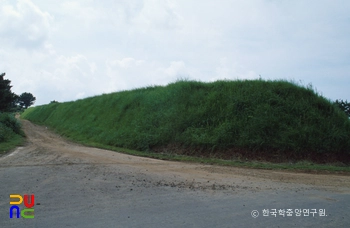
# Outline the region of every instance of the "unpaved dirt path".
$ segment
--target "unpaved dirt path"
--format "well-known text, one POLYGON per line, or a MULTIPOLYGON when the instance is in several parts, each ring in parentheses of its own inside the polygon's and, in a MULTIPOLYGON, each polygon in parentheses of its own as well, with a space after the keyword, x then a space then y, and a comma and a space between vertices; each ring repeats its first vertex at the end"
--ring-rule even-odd
POLYGON ((63 227, 67 226, 90 227, 103 226, 122 227, 242 227, 261 227, 266 226, 277 227, 310 226, 347 227, 350 223, 347 215, 350 208, 350 175, 319 175, 278 171, 249 169, 166 161, 132 156, 105 150, 82 146, 65 140, 45 128, 23 120, 23 127, 28 139, 28 144, 9 154, 0 157, 0 227, 63 227), (33 193, 40 204, 35 206, 35 219, 9 219, 9 194, 33 193), (293 215, 289 217, 283 216, 262 216, 262 209, 299 209, 325 209, 327 216, 299 216, 293 215), (251 210, 257 210, 260 214, 258 218, 252 218, 251 210))

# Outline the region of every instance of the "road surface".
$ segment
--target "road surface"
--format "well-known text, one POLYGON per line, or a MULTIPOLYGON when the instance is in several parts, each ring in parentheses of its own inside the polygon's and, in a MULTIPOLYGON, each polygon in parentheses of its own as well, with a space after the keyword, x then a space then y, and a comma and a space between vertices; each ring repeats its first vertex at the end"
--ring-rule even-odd
MULTIPOLYGON (((350 175, 326 175, 250 169, 165 161, 132 156, 105 150, 82 146, 63 139, 42 126, 38 126, 24 120, 23 127, 28 139, 27 144, 0 158, 0 227, 153 227, 328 227, 350 227, 350 175), (17 218, 9 216, 10 206, 10 194, 35 194, 34 219, 17 218)), ((26 208, 23 203, 18 207, 22 210, 26 208)))

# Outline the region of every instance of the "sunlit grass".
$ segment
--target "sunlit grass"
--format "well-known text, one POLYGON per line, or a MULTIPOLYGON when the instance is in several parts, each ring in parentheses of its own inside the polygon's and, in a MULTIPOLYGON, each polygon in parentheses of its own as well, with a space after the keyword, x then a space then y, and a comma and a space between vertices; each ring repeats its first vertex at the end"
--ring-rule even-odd
MULTIPOLYGON (((309 86, 305 87, 286 81, 265 81, 261 80, 243 81, 219 81, 211 83, 206 83, 194 81, 178 81, 167 86, 155 86, 93 97, 73 102, 50 104, 29 109, 21 116, 34 122, 50 126, 62 135, 78 141, 92 144, 142 151, 142 155, 163 156, 162 153, 151 152, 169 145, 176 145, 176 151, 167 150, 167 155, 176 160, 177 151, 198 150, 196 160, 211 158, 213 154, 226 153, 226 157, 230 157, 230 151, 243 151, 250 158, 259 157, 268 158, 275 157, 282 161, 292 160, 292 167, 303 167, 294 161, 307 159, 318 156, 332 155, 331 158, 349 158, 350 150, 350 122, 346 115, 329 101, 318 94, 309 86)), ((255 166, 265 166, 261 162, 255 166)), ((243 162, 237 162, 237 166, 243 162)))

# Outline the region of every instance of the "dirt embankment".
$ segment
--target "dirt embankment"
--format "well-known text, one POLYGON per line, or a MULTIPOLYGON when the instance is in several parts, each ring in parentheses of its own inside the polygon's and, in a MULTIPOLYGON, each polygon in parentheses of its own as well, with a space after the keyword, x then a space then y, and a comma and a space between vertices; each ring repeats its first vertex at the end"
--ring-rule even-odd
POLYGON ((280 171, 263 170, 217 166, 178 162, 165 161, 128 155, 100 149, 82 146, 68 141, 53 133, 45 127, 35 125, 28 121, 22 120, 23 127, 28 139, 26 146, 19 148, 14 152, 1 157, 1 166, 39 166, 70 165, 89 164, 97 167, 103 165, 116 165, 135 172, 144 173, 153 178, 155 184, 176 187, 209 190, 250 190, 255 191, 277 189, 295 189, 296 190, 305 188, 326 189, 334 191, 350 193, 350 176, 346 175, 309 174, 280 171), (13 156, 18 152, 22 156, 13 156))

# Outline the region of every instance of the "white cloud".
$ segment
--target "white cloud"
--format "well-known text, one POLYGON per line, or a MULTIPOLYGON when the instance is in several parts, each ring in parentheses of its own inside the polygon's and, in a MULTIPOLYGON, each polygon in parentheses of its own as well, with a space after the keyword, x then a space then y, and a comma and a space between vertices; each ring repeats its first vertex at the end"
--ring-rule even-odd
POLYGON ((170 66, 163 70, 165 74, 166 74, 172 77, 177 77, 187 74, 185 64, 183 61, 172 61, 170 64, 170 66))
POLYGON ((169 67, 164 67, 159 63, 155 61, 137 60, 131 57, 127 57, 119 60, 118 59, 107 62, 107 67, 108 83, 106 83, 108 86, 108 92, 124 90, 132 88, 136 88, 146 86, 157 84, 158 85, 166 84, 170 80, 175 78, 175 73, 176 63, 171 63, 169 67))
POLYGON ((115 60, 110 62, 112 66, 116 66, 116 65, 120 67, 121 68, 127 68, 136 67, 141 65, 145 62, 142 60, 135 60, 134 58, 128 57, 126 58, 121 59, 123 60, 115 60))
POLYGON ((209 80, 212 81, 227 79, 229 80, 242 79, 257 79, 260 77, 259 76, 255 71, 247 69, 244 65, 240 64, 238 60, 234 61, 231 60, 226 57, 219 58, 218 65, 216 68, 216 75, 209 80))
POLYGON ((45 42, 49 35, 50 22, 53 20, 53 17, 47 12, 42 11, 34 4, 29 0, 19 0, 15 6, 11 5, 5 3, 1 8, 0 27, 0 33, 2 37, 1 39, 5 40, 9 42, 14 42, 17 46, 29 48, 33 46, 40 46, 45 42))
POLYGON ((74 1, 68 0, 70 1, 65 1, 61 3, 61 8, 63 14, 64 11, 64 16, 69 18, 73 18, 78 21, 82 24, 84 25, 85 29, 87 29, 94 25, 99 19, 102 15, 101 14, 102 12, 92 6, 92 1, 74 1))
POLYGON ((173 61, 166 63, 162 63, 157 61, 137 60, 131 57, 127 57, 119 60, 118 59, 107 62, 107 72, 108 78, 106 84, 107 92, 111 92, 136 88, 153 85, 165 85, 169 83, 174 81, 179 78, 193 78, 194 76, 198 76, 196 71, 187 67, 183 61, 173 61))
MULTIPOLYGON (((37 104, 47 103, 53 100, 63 101, 72 100, 86 96, 99 94, 101 90, 99 86, 99 78, 96 74, 97 70, 96 64, 85 56, 81 55, 68 56, 58 55, 54 52, 50 52, 50 48, 47 52, 39 51, 35 51, 29 52, 22 49, 10 53, 0 50, 0 54, 4 54, 5 56, 3 68, 1 66, 0 70, 6 72, 6 76, 11 80, 13 86, 13 91, 18 94, 26 91, 34 94, 37 98, 37 104), (18 62, 22 63, 18 67, 18 62)), ((0 55, 0 61, 2 60, 0 55)))
POLYGON ((216 79, 220 79, 221 78, 225 79, 226 77, 226 79, 232 76, 231 74, 231 70, 229 66, 228 65, 228 61, 226 57, 224 57, 220 59, 220 61, 219 65, 216 69, 216 73, 217 75, 216 79))
POLYGON ((328 97, 350 99, 350 94, 344 86, 350 83, 348 74, 349 70, 350 44, 348 27, 350 26, 348 12, 350 2, 319 0, 317 4, 302 0, 290 1, 258 0, 216 1, 158 0, 106 0, 102 1, 84 0, 65 0, 55 4, 49 1, 39 0, 20 0, 16 1, 0 0, 0 73, 5 72, 12 81, 16 92, 32 92, 37 98, 37 104, 47 103, 51 100, 65 101, 98 94, 141 87, 151 85, 164 85, 183 77, 197 80, 208 81, 220 79, 256 79, 260 75, 265 79, 286 79, 303 80, 306 84, 310 82, 328 97))
POLYGON ((178 13, 177 15, 174 1, 164 0, 145 0, 142 8, 138 15, 133 19, 133 22, 138 25, 142 29, 160 29, 162 30, 173 29, 178 27, 181 19, 178 13))

